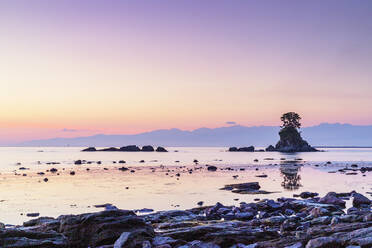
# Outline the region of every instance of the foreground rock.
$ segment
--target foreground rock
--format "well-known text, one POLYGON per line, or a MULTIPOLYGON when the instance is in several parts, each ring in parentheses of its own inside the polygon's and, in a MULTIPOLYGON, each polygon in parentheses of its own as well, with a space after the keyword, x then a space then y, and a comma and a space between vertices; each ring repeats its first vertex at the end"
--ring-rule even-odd
MULTIPOLYGON (((277 201, 271 200, 264 200, 254 203, 242 203, 238 206, 226 206, 220 203, 213 206, 196 208, 183 211, 179 210, 165 211, 136 216, 133 211, 121 210, 110 210, 89 214, 61 216, 55 219, 43 217, 26 222, 23 226, 8 228, 0 227, 0 247, 108 247, 143 248, 243 248, 296 247, 308 248, 331 247, 372 247, 372 221, 371 204, 361 195, 355 192, 344 194, 339 194, 331 192, 321 198, 315 197, 315 193, 306 192, 302 195, 312 199, 298 200, 291 198, 278 198, 277 201), (340 199, 346 195, 351 195, 362 202, 358 206, 344 211, 342 206, 334 198, 340 199), (327 199, 327 203, 321 203, 327 199)), ((228 185, 236 189, 245 189, 260 190, 258 183, 228 185)))

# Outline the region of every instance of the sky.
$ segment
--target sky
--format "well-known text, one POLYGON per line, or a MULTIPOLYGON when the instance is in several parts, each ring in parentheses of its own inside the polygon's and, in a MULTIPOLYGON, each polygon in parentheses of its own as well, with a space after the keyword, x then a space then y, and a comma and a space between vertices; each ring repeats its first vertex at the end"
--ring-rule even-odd
POLYGON ((98 133, 117 134, 129 134, 158 129, 177 128, 189 130, 201 127, 218 127, 235 123, 248 126, 257 125, 280 125, 280 115, 285 112, 296 111, 302 116, 304 127, 325 122, 336 122, 363 125, 372 124, 372 1, 351 1, 337 0, 291 1, 201 0, 170 1, 138 0, 134 1, 92 0, 62 0, 58 1, 38 0, 2 0, 0 6, 0 144, 43 138, 84 136, 98 133))

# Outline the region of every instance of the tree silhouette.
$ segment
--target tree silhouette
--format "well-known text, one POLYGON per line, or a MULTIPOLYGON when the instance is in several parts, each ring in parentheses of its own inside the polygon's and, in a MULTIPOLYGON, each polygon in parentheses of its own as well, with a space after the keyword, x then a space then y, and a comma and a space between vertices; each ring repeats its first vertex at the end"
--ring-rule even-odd
POLYGON ((292 128, 296 128, 296 129, 301 127, 301 123, 300 122, 301 118, 300 115, 294 112, 289 112, 282 115, 281 120, 283 123, 282 128, 286 128, 290 127, 292 128))

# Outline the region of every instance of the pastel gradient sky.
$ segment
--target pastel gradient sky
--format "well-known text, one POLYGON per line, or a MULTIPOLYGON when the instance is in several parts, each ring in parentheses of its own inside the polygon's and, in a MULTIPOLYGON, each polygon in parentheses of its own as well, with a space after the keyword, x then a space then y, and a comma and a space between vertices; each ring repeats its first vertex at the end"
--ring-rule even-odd
POLYGON ((2 0, 0 4, 0 144, 39 138, 82 136, 99 133, 135 133, 163 128, 193 129, 200 127, 221 127, 228 121, 234 121, 242 125, 279 125, 279 116, 286 111, 295 111, 301 114, 305 126, 326 122, 338 122, 365 125, 372 123, 372 1, 321 0, 317 1, 283 1, 210 0, 160 1, 64 0, 55 1, 41 0, 2 0))

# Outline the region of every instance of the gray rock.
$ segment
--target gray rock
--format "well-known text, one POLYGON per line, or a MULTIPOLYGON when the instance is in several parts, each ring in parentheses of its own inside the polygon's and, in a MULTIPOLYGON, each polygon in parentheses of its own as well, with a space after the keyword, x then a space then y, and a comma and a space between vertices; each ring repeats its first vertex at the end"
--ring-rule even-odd
POLYGON ((168 237, 164 236, 166 237, 161 236, 157 236, 152 240, 152 244, 155 246, 158 246, 168 244, 173 244, 178 242, 178 241, 172 238, 168 237))
POLYGON ((157 146, 156 152, 169 152, 163 147, 159 146, 158 148, 157 146))
POLYGON ((220 248, 220 246, 212 243, 203 242, 201 241, 196 240, 191 242, 190 242, 182 246, 178 247, 179 248, 220 248))
POLYGON ((362 205, 367 204, 365 205, 369 205, 371 204, 371 200, 370 200, 366 197, 361 194, 357 193, 354 193, 352 194, 353 198, 353 206, 356 207, 360 207, 362 205))
POLYGON ((330 237, 321 237, 313 239, 312 239, 307 243, 306 248, 318 248, 337 247, 341 247, 341 241, 336 238, 330 237))
POLYGON ((148 145, 149 146, 143 146, 141 150, 141 151, 146 152, 154 152, 155 151, 153 147, 148 145))
POLYGON ((138 152, 142 150, 137 146, 135 145, 128 145, 130 146, 125 146, 120 148, 119 150, 121 151, 128 152, 138 152))
POLYGON ((98 150, 94 147, 88 147, 88 148, 81 150, 84 152, 94 152, 98 150))
POLYGON ((151 243, 147 240, 151 240, 151 235, 149 236, 148 232, 145 230, 135 230, 137 231, 129 232, 124 232, 120 235, 119 239, 116 240, 114 244, 114 248, 136 248, 142 245, 142 247, 149 247, 151 248, 151 243))
MULTIPOLYGON (((136 233, 140 237, 144 237, 149 238, 155 235, 152 227, 145 223, 143 219, 136 216, 132 211, 122 210, 110 210, 89 214, 61 216, 57 219, 61 222, 59 232, 66 236, 68 239, 70 246, 88 247, 89 246, 95 247, 101 245, 107 245, 112 244, 123 234, 122 241, 125 236, 124 232, 132 234, 136 233)), ((137 238, 133 240, 139 240, 137 238)))
POLYGON ((264 150, 267 152, 271 152, 276 151, 276 148, 274 146, 270 145, 264 150))
POLYGON ((344 208, 346 205, 345 201, 342 201, 344 200, 338 198, 336 193, 334 192, 329 192, 327 195, 320 199, 319 198, 319 203, 328 204, 336 205, 344 208))
POLYGON ((298 242, 294 244, 289 246, 283 247, 286 248, 303 248, 304 247, 302 243, 300 242, 298 242))
POLYGON ((15 248, 33 247, 44 248, 54 247, 59 248, 68 248, 68 242, 66 238, 61 234, 53 231, 47 232, 43 232, 28 230, 21 230, 13 228, 9 228, 11 229, 6 229, 0 230, 0 247, 15 248))

